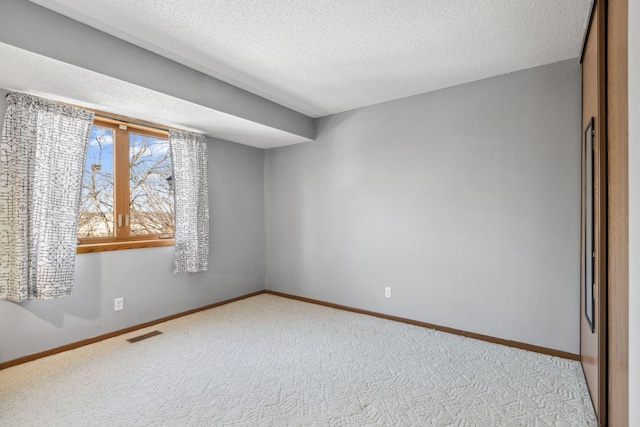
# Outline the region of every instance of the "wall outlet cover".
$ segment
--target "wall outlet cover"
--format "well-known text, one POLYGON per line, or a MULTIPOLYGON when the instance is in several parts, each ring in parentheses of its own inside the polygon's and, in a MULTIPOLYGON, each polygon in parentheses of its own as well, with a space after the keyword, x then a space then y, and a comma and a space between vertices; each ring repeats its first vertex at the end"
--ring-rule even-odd
POLYGON ((124 302, 122 301, 125 299, 121 298, 116 298, 114 301, 114 311, 119 311, 123 310, 123 306, 124 302))
POLYGON ((390 287, 385 287, 385 297, 387 298, 391 298, 392 296, 392 288, 390 287))

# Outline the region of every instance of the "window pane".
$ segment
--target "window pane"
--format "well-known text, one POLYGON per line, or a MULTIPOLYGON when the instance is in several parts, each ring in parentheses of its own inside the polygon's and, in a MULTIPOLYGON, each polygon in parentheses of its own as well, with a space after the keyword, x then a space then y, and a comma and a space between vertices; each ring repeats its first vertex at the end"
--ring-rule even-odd
POLYGON ((165 237, 172 237, 174 230, 173 194, 169 179, 172 175, 172 166, 168 140, 134 133, 129 133, 129 144, 130 168, 130 235, 160 234, 165 237))
POLYGON ((99 237, 112 237, 114 232, 113 214, 114 192, 113 168, 114 158, 114 131, 109 128, 93 126, 91 131, 89 144, 83 177, 82 196, 79 216, 78 233, 78 238, 99 237))

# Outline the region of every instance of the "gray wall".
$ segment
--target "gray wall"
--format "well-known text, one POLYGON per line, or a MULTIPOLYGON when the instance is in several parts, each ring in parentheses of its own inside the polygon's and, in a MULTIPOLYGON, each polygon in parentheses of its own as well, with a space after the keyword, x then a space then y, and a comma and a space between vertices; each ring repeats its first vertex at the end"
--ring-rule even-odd
POLYGON ((319 121, 316 142, 266 151, 266 224, 267 260, 266 289, 278 291, 575 353, 579 353, 580 137, 581 80, 578 60, 571 60, 326 117, 319 121), (384 299, 384 286, 393 287, 393 299, 384 299))
MULTIPOLYGON (((265 288, 265 228, 266 232, 266 288, 577 353, 579 309, 579 183, 580 71, 576 60, 559 63, 327 117, 319 121, 317 142, 266 151, 210 138, 211 265, 208 273, 174 276, 171 271, 172 248, 142 249, 78 255, 76 288, 71 296, 52 301, 0 302, 0 362, 1 362, 265 288), (125 297, 125 311, 113 313, 113 298, 125 297), (384 299, 383 286, 393 286, 393 299, 384 299)), ((6 106, 0 102, 0 118, 6 106)))
POLYGON ((629 1, 628 61, 629 95, 628 103, 629 107, 629 258, 630 262, 629 281, 629 413, 629 426, 640 426, 640 406, 636 403, 640 402, 640 261, 640 207, 640 2, 634 1, 629 1))
MULTIPOLYGON (((33 300, 22 303, 0 301, 0 363, 27 355, 206 305, 264 289, 265 259, 264 218, 264 150, 209 138, 210 261, 207 273, 173 275, 172 271, 173 247, 137 249, 77 255, 76 285, 72 295, 54 300, 33 300), (115 297, 124 297, 124 310, 119 312, 112 311, 115 297)), ((6 108, 4 98, 7 92, 0 90, 0 117, 3 122, 6 108)))

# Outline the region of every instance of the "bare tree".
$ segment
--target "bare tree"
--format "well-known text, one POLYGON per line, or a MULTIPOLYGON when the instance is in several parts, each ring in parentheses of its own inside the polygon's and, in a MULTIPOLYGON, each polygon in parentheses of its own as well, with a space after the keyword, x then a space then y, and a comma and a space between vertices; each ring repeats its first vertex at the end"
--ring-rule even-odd
MULTIPOLYGON (((131 133, 129 152, 129 178, 130 190, 129 205, 131 218, 130 225, 130 235, 157 234, 155 235, 172 235, 174 230, 173 194, 166 179, 172 175, 172 169, 168 141, 142 135, 131 133)), ((114 224, 114 188, 113 165, 113 145, 109 146, 112 130, 105 128, 97 128, 101 131, 92 141, 83 178, 83 189, 78 230, 78 238, 113 236, 114 224)))
POLYGON ((131 234, 174 234, 174 216, 173 195, 167 180, 173 174, 168 142, 142 136, 130 146, 130 190, 131 234))
POLYGON ((113 235, 113 168, 107 169, 102 166, 106 156, 113 157, 112 140, 112 130, 103 128, 97 128, 100 132, 93 140, 96 145, 90 148, 83 178, 82 195, 78 228, 78 237, 104 237, 113 235))

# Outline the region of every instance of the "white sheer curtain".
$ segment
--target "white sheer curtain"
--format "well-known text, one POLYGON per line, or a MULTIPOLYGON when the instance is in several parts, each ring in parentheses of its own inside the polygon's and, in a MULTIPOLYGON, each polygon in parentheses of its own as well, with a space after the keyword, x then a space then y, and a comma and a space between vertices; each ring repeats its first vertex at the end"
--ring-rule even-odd
POLYGON ((208 266, 209 242, 208 176, 208 154, 206 138, 202 135, 188 132, 169 130, 169 137, 174 174, 175 214, 175 240, 174 273, 207 271, 208 266))
POLYGON ((0 146, 0 299, 18 301, 35 298, 50 299, 70 294, 74 283, 77 237, 77 224, 83 169, 93 117, 91 112, 24 94, 12 93, 7 96, 7 108, 0 146))

